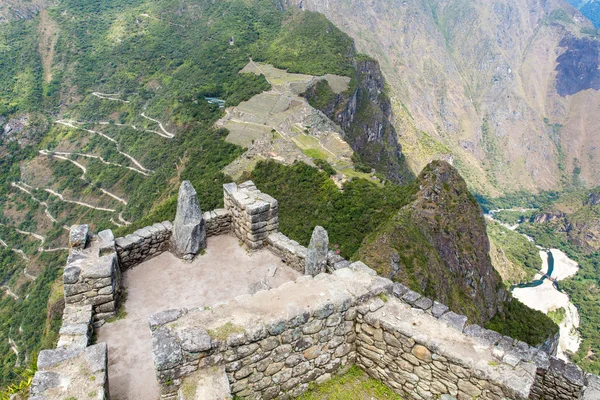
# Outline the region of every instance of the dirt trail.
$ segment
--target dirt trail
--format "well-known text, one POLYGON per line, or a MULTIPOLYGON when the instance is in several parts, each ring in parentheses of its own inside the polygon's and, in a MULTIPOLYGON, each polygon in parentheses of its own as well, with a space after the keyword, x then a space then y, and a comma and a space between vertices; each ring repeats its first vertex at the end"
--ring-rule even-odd
POLYGON ((103 99, 113 101, 118 101, 124 103, 129 103, 129 101, 120 99, 115 96, 119 96, 119 94, 106 94, 98 92, 93 92, 92 95, 101 99, 103 99))
POLYGON ((157 123, 164 134, 162 134, 156 131, 152 131, 163 137, 169 138, 173 138, 176 136, 166 130, 161 122, 157 120, 147 116, 143 113, 140 114, 140 115, 145 118, 153 122, 157 123))
POLYGON ((31 236, 40 241, 40 246, 38 249, 39 252, 52 252, 68 250, 70 249, 67 247, 63 247, 47 249, 44 249, 43 246, 46 240, 47 239, 43 236, 39 234, 32 232, 24 231, 14 227, 4 224, 0 223, 0 226, 3 226, 8 228, 13 229, 18 233, 25 235, 31 236))
POLYGON ((155 130, 145 129, 140 129, 133 125, 117 123, 113 123, 105 121, 99 121, 98 124, 103 125, 109 125, 114 124, 115 126, 126 127, 130 127, 135 130, 138 131, 153 133, 165 138, 172 138, 175 136, 169 136, 165 134, 155 130))
POLYGON ((20 249, 14 248, 8 245, 4 240, 0 239, 0 245, 4 246, 5 248, 9 248, 15 253, 20 255, 23 259, 23 260, 28 262, 29 260, 29 259, 25 253, 21 250, 20 249))
POLYGON ((24 187, 20 185, 29 186, 21 182, 20 184, 13 182, 12 181, 11 186, 17 188, 26 193, 29 194, 32 199, 41 205, 45 207, 44 214, 50 219, 52 223, 54 223, 58 222, 56 218, 52 216, 48 210, 48 204, 45 202, 41 201, 34 196, 31 192, 30 190, 25 187, 24 187))
MULTIPOLYGON (((13 292, 12 291, 8 285, 2 285, 4 286, 0 286, 0 289, 5 290, 7 294, 15 300, 18 300, 19 298, 20 297, 13 292)), ((17 355, 18 358, 18 353, 16 353, 17 355)))
POLYGON ((87 129, 76 126, 73 121, 57 120, 56 123, 75 129, 86 131, 86 132, 98 135, 114 143, 118 152, 133 162, 139 169, 145 173, 151 173, 155 172, 146 168, 132 156, 122 151, 120 145, 116 140, 105 134, 101 132, 87 129))
POLYGON ((127 221, 123 218, 122 213, 119 213, 118 217, 120 222, 121 222, 127 226, 127 225, 131 225, 132 223, 128 221, 127 221))
MULTIPOLYGON (((0 245, 4 246, 5 248, 9 248, 15 253, 20 255, 24 260, 24 261, 29 262, 29 259, 25 253, 20 249, 13 248, 9 246, 8 245, 8 244, 1 239, 0 240, 0 245)), ((33 281, 35 281, 37 277, 36 277, 32 275, 27 272, 27 267, 24 267, 24 271, 23 272, 25 277, 33 281)))
POLYGON ((112 212, 116 212, 116 210, 107 208, 99 207, 83 202, 73 200, 69 200, 65 199, 63 195, 51 189, 45 188, 43 190, 57 197, 62 201, 68 203, 76 204, 81 206, 100 211, 112 212))
MULTIPOLYGON (((45 150, 40 150, 39 153, 43 155, 49 156, 63 160, 68 161, 72 163, 83 171, 83 173, 79 179, 86 181, 85 175, 87 174, 87 168, 81 164, 67 157, 59 155, 49 153, 45 150)), ((104 189, 100 188, 99 190, 106 195, 126 205, 128 204, 126 200, 123 199, 112 193, 111 193, 104 189)))
POLYGON ((15 353, 17 359, 15 363, 15 368, 19 368, 20 367, 19 354, 18 348, 15 342, 9 336, 8 341, 12 351, 15 353))
POLYGON ((141 174, 145 176, 149 176, 149 173, 143 172, 138 169, 120 164, 107 161, 101 157, 96 155, 81 153, 64 152, 45 150, 40 150, 40 152, 45 152, 41 154, 51 155, 55 155, 68 156, 72 155, 96 159, 105 164, 128 169, 136 172, 141 174))
POLYGON ((106 195, 120 202, 125 205, 129 204, 128 203, 125 199, 119 197, 109 192, 104 189, 100 188, 99 190, 105 194, 106 195))

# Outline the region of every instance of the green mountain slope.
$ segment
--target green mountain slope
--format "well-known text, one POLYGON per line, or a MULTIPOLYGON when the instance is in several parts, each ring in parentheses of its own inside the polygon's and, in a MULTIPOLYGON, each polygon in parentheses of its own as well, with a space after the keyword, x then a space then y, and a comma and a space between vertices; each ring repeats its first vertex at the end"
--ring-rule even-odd
MULTIPOLYGON (((51 284, 59 276, 66 254, 68 226, 88 222, 93 232, 111 227, 119 236, 156 221, 174 218, 176 190, 180 181, 188 178, 196 188, 203 209, 214 209, 222 204, 222 184, 232 180, 221 172, 245 150, 224 140, 228 132, 213 125, 225 114, 213 97, 232 107, 272 87, 263 75, 239 73, 251 59, 311 75, 334 73, 356 76, 354 42, 320 15, 287 13, 271 0, 183 1, 115 0, 107 1, 69 0, 61 2, 22 2, 17 5, 33 10, 0 26, 0 240, 0 283, 4 293, 0 305, 0 386, 18 379, 19 368, 28 367, 41 347, 51 345, 60 315, 60 286, 51 292, 51 284)), ((348 241, 348 249, 359 246, 361 238, 348 241)))
POLYGON ((368 236, 359 253, 359 258, 385 276, 403 282, 413 289, 429 296, 470 317, 473 321, 482 324, 490 319, 501 309, 506 296, 499 276, 493 268, 488 254, 489 248, 485 220, 478 204, 468 190, 466 184, 455 169, 445 162, 432 162, 421 172, 416 183, 419 190, 412 201, 380 229, 368 236))

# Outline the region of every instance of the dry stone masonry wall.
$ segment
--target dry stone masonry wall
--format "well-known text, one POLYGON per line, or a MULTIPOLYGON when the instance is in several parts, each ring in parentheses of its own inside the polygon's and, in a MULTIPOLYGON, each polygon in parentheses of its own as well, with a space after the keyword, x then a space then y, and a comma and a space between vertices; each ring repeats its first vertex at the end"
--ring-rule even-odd
MULTIPOLYGON (((600 400, 600 377, 583 373, 579 367, 548 356, 545 352, 476 325, 468 325, 466 317, 453 312, 443 305, 379 276, 362 262, 351 263, 330 250, 326 257, 326 272, 314 276, 306 275, 273 289, 238 297, 231 301, 203 308, 170 310, 152 316, 148 319, 152 337, 152 351, 162 397, 179 400, 229 398, 232 394, 241 398, 286 400, 302 394, 311 382, 322 382, 356 364, 407 399, 521 399, 600 400)), ((94 324, 99 325, 115 314, 119 304, 121 272, 169 249, 173 226, 168 220, 115 240, 110 230, 91 236, 86 225, 73 227, 70 236, 71 249, 63 276, 66 305, 57 349, 41 351, 31 389, 31 400, 56 400, 68 398, 108 399, 107 346, 103 343, 90 346, 94 324)), ((266 247, 297 271, 305 272, 308 249, 278 232, 277 201, 257 190, 252 181, 239 185, 224 185, 225 208, 203 213, 207 236, 233 233, 251 249, 266 247)))
POLYGON ((305 262, 308 252, 307 248, 292 240, 280 232, 276 232, 269 235, 266 240, 269 250, 288 265, 299 272, 304 273, 305 269, 305 262))
POLYGON ((216 236, 220 235, 227 234, 231 231, 231 224, 232 218, 231 214, 228 210, 224 209, 216 209, 202 214, 206 224, 206 229, 207 237, 216 236))
POLYGON ((137 265, 168 250, 173 227, 171 221, 165 221, 138 230, 131 234, 116 240, 116 246, 121 268, 124 271, 137 265))
POLYGON ((75 399, 109 400, 107 361, 108 351, 106 343, 90 346, 93 330, 94 315, 101 317, 106 314, 103 310, 110 309, 114 312, 120 281, 120 273, 112 232, 106 231, 100 232, 97 237, 89 237, 88 226, 73 226, 70 236, 71 249, 63 277, 65 285, 65 307, 57 348, 52 350, 44 350, 39 353, 37 364, 37 371, 33 378, 30 390, 30 400, 54 400, 75 399))
POLYGON ((278 202, 272 197, 259 191, 251 180, 239 185, 233 183, 224 185, 224 200, 225 208, 232 213, 232 227, 235 234, 248 248, 253 249, 262 248, 269 234, 278 232, 278 202))
POLYGON ((229 303, 218 305, 211 309, 173 310, 152 316, 149 321, 152 332, 152 346, 156 369, 164 398, 198 399, 196 386, 190 391, 190 380, 199 380, 199 375, 209 373, 219 367, 224 368, 232 393, 242 398, 287 399, 295 397, 307 390, 310 382, 322 382, 354 363, 356 343, 354 328, 357 305, 380 294, 391 292, 392 282, 361 269, 348 268, 335 274, 321 274, 315 278, 304 276, 270 291, 261 291, 252 296, 242 296, 229 303))
MULTIPOLYGON (((101 232, 98 236, 90 239, 87 236, 87 229, 85 229, 85 237, 71 243, 71 249, 63 275, 65 299, 66 305, 77 306, 91 305, 94 312, 94 321, 99 324, 114 315, 117 309, 120 296, 121 273, 112 232, 108 231, 101 232)), ((81 227, 75 227, 72 231, 78 231, 81 227)), ((75 237, 72 232, 71 237, 75 237)))

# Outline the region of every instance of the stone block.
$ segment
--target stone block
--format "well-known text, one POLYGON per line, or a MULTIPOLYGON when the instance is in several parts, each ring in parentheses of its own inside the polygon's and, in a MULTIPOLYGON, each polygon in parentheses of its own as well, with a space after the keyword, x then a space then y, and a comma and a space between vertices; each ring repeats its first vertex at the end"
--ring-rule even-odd
POLYGON ((439 317, 439 320, 456 329, 462 332, 467 321, 467 317, 462 315, 457 314, 451 311, 439 317))
POLYGON ((84 249, 87 245, 89 230, 89 225, 85 224, 81 225, 75 225, 70 228, 69 241, 70 248, 75 249, 84 249))

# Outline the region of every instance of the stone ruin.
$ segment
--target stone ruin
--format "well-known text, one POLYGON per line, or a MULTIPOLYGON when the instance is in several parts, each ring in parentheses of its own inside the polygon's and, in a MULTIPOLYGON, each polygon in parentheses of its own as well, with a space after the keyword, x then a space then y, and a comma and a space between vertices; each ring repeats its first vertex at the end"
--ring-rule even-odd
MULTIPOLYGON (((278 287, 243 296, 209 307, 167 310, 148 317, 156 375, 163 399, 208 400, 236 397, 254 399, 291 399, 304 393, 311 382, 321 383, 355 365, 382 382, 406 399, 573 399, 600 400, 600 378, 527 344, 467 322, 467 318, 451 311, 445 306, 378 275, 362 262, 351 262, 328 250, 327 232, 317 226, 308 249, 278 231, 278 202, 271 197, 260 192, 252 182, 224 185, 225 208, 201 214, 192 197, 184 200, 193 210, 179 209, 175 223, 161 222, 115 240, 110 230, 92 236, 84 224, 71 229, 71 250, 63 276, 66 305, 57 349, 41 351, 31 389, 31 400, 78 398, 109 399, 107 344, 91 345, 92 331, 118 312, 122 272, 168 250, 182 257, 197 254, 210 236, 233 234, 250 250, 266 248, 303 275, 278 287)), ((183 193, 195 195, 187 186, 183 193)))

